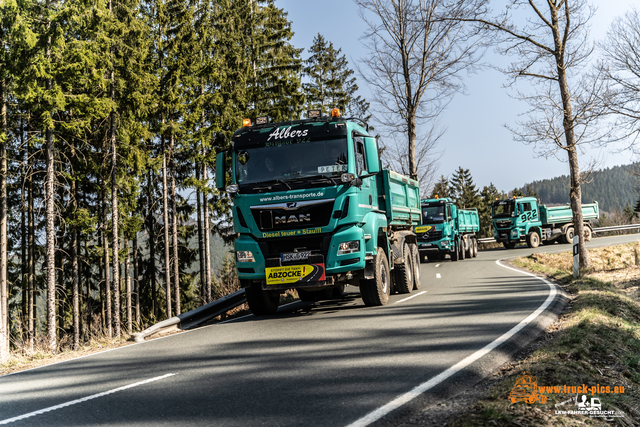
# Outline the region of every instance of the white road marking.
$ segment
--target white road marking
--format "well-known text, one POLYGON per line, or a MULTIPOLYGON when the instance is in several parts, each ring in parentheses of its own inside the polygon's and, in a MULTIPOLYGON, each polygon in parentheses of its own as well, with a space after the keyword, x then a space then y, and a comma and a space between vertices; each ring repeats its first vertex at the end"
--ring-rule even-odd
POLYGON ((395 302, 395 304, 403 302, 411 299, 421 295, 427 292, 428 291, 423 291, 416 294, 398 301, 395 302))
POLYGON ((439 265, 441 264, 436 264, 435 266, 436 268, 441 266, 439 265))
POLYGON ((550 290, 548 297, 540 307, 517 325, 501 336, 481 349, 429 380, 417 386, 408 392, 399 396, 392 401, 348 425, 347 427, 366 427, 432 388, 486 355, 499 346, 503 344, 534 320, 550 306, 557 294, 557 289, 554 284, 543 278, 533 274, 502 265, 498 259, 496 263, 500 266, 517 272, 523 274, 531 276, 545 283, 549 286, 550 290))
POLYGON ((441 277, 441 275, 440 274, 436 274, 436 278, 440 279, 441 277))
POLYGON ((114 389, 64 403, 15 417, 3 420, 0 420, 0 425, 4 425, 19 421, 35 416, 73 405, 108 395, 114 393, 163 379, 176 375, 173 373, 163 375, 114 389))

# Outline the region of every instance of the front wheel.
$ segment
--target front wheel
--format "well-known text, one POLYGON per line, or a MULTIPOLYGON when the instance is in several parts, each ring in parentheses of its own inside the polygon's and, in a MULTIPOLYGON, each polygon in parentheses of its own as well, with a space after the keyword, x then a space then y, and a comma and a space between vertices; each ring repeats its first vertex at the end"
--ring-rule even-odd
POLYGON ((504 245, 505 249, 514 249, 516 244, 515 242, 503 242, 503 247, 504 245))
POLYGON ((385 253, 382 248, 378 248, 374 261, 374 279, 368 280, 361 280, 360 286, 360 290, 363 301, 366 306, 378 306, 385 305, 388 301, 390 293, 390 285, 389 264, 385 253))
POLYGON ((540 243, 540 238, 539 234, 535 231, 532 231, 528 234, 527 239, 527 246, 534 249, 538 247, 540 243))
POLYGON ((255 315, 270 315, 276 313, 279 305, 279 300, 280 294, 276 291, 269 291, 263 290, 259 284, 253 284, 249 287, 245 288, 245 293, 250 310, 255 315))

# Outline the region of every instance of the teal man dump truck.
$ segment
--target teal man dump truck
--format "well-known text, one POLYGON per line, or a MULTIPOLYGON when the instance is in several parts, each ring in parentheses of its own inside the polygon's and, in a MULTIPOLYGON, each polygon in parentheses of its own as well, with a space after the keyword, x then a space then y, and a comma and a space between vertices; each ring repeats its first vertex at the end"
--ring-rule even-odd
POLYGON ((418 246, 422 262, 426 256, 430 260, 442 260, 446 254, 450 255, 452 261, 462 260, 477 256, 478 246, 476 233, 480 230, 478 213, 476 209, 459 209, 451 198, 437 198, 421 200, 422 225, 415 228, 418 239, 418 246))
POLYGON ((267 118, 258 118, 253 125, 245 119, 244 127, 234 133, 229 151, 218 154, 216 161, 216 187, 225 188, 232 199, 233 226, 237 237, 234 244, 237 273, 252 313, 261 315, 276 313, 280 294, 288 289, 296 289, 301 300, 315 301, 340 295, 346 284, 358 286, 365 306, 386 305, 391 292, 408 293, 419 287, 419 256, 413 227, 420 224, 421 214, 418 182, 381 167, 377 142, 357 120, 341 118, 338 109, 333 109, 331 117, 323 117, 319 111, 308 111, 309 119, 269 124, 267 118), (231 182, 226 182, 225 175, 230 170, 231 182))
MULTIPOLYGON (((503 244, 506 249, 513 249, 517 243, 525 241, 529 247, 534 248, 538 247, 540 243, 547 244, 552 244, 556 242, 568 243, 573 241, 574 230, 572 208, 568 205, 551 207, 540 204, 534 196, 493 201, 491 209, 495 240, 503 244)), ((582 211, 585 234, 585 239, 589 242, 593 233, 593 221, 599 218, 599 211, 598 202, 590 204, 582 204, 582 211)))

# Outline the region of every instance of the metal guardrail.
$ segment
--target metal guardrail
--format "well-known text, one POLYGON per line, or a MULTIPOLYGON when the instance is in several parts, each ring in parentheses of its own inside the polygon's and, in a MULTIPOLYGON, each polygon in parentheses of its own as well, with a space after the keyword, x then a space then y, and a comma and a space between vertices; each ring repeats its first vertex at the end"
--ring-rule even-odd
POLYGON ((216 300, 210 303, 193 310, 160 322, 148 328, 141 332, 132 335, 132 339, 136 342, 143 342, 146 338, 159 333, 164 333, 189 329, 202 324, 246 302, 246 297, 244 289, 241 290, 216 300))
MULTIPOLYGON (((593 231, 594 234, 612 231, 624 230, 635 229, 640 229, 640 224, 633 224, 629 225, 624 225, 618 226, 604 227, 594 228, 593 231)), ((479 243, 488 243, 495 242, 495 238, 485 238, 481 239, 477 239, 479 243)))

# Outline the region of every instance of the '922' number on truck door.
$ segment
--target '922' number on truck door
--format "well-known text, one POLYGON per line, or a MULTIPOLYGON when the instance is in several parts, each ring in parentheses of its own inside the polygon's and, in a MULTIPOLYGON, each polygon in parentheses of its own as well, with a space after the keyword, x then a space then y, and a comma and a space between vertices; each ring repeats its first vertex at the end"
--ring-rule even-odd
POLYGON ((522 222, 526 221, 529 221, 537 219, 537 211, 533 210, 533 211, 526 212, 522 214, 520 218, 522 222))

